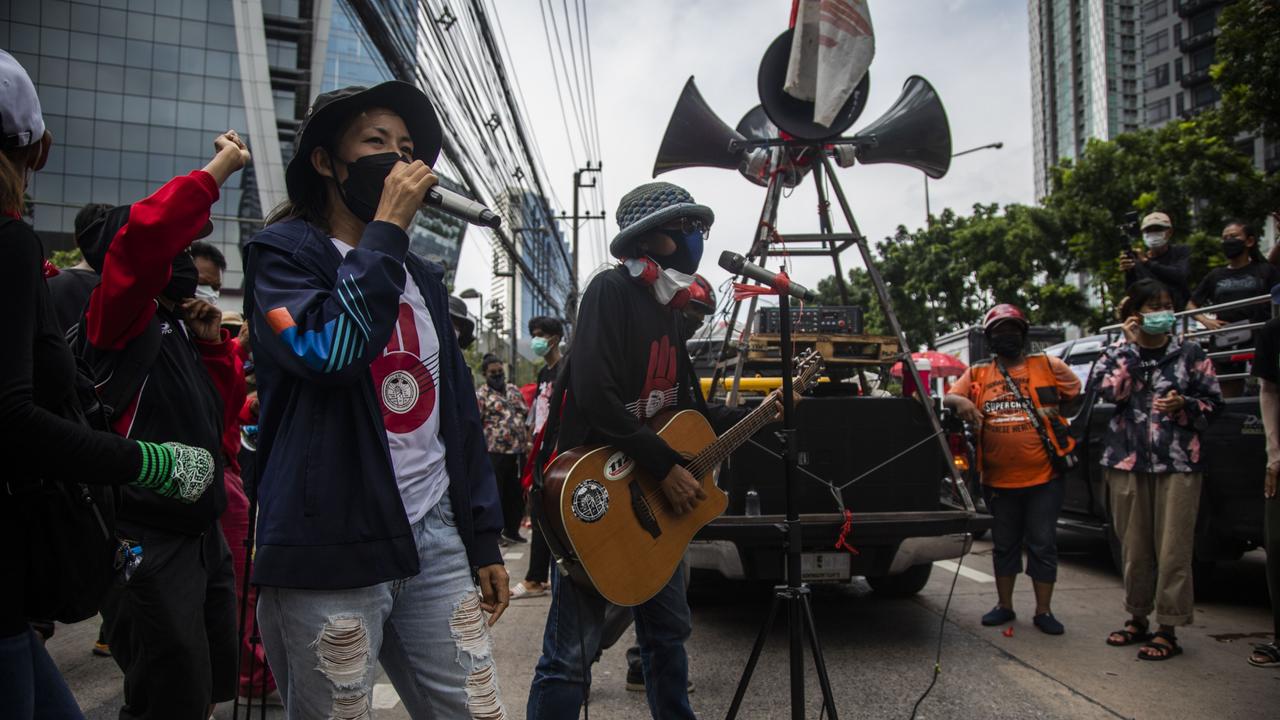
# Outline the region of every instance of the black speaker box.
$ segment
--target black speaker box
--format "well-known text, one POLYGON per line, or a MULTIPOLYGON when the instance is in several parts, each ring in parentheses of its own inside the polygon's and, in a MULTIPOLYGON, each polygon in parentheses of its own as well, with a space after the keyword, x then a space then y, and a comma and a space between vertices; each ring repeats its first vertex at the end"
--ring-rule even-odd
MULTIPOLYGON (((837 487, 906 450, 933 434, 927 414, 918 400, 902 398, 821 397, 805 399, 795 407, 799 466, 837 487)), ((854 512, 915 511, 938 509, 941 483, 947 472, 945 458, 936 440, 928 440, 841 491, 844 506, 854 512)), ((780 421, 765 428, 732 455, 721 475, 721 484, 730 494, 729 514, 744 514, 747 491, 754 489, 759 496, 761 514, 784 514, 786 503, 781 446, 775 433, 782 428, 780 421)), ((830 488, 805 472, 796 471, 794 479, 799 485, 799 513, 831 513, 840 510, 830 488)))

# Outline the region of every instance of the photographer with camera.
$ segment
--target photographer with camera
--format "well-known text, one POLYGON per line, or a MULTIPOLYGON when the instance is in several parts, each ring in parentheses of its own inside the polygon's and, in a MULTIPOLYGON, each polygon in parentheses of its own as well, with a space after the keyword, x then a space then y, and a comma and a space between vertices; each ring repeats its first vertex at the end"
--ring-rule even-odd
POLYGON ((1118 259, 1119 268, 1125 275, 1125 288, 1129 287, 1141 280, 1150 279, 1158 281, 1168 289, 1173 301, 1175 310, 1183 310, 1189 297, 1190 250, 1186 245, 1171 245, 1173 231, 1169 216, 1162 212, 1153 212, 1143 217, 1140 228, 1144 249, 1130 249, 1123 252, 1118 259))

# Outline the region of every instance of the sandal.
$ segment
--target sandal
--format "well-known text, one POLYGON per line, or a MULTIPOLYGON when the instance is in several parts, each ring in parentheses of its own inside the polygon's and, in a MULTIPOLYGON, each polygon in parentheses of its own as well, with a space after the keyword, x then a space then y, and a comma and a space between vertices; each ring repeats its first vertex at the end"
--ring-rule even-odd
POLYGON ((1124 628, 1110 633, 1106 641, 1108 645, 1115 647, 1121 647, 1148 641, 1153 637, 1148 625, 1141 625, 1131 620, 1126 622, 1124 628), (1122 641, 1116 641, 1116 636, 1120 637, 1122 641))
POLYGON ((1264 668, 1275 667, 1280 667, 1280 641, 1267 644, 1257 644, 1248 660, 1251 665, 1264 668), (1261 662, 1256 659, 1260 657, 1264 658, 1261 662))
POLYGON ((546 595, 548 591, 546 584, 540 584, 541 588, 534 590, 530 590, 523 580, 511 589, 510 594, 510 600, 531 598, 546 595))
POLYGON ((1167 643, 1150 642, 1143 646, 1138 653, 1138 659, 1152 661, 1164 661, 1182 654, 1183 650, 1177 641, 1176 637, 1172 632, 1158 631, 1153 634, 1154 639, 1163 639, 1167 643))

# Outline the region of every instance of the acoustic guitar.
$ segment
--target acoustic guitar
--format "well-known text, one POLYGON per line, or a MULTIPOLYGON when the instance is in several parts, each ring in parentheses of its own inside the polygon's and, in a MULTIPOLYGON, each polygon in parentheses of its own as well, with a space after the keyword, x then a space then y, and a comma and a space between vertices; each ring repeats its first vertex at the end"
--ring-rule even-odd
MULTIPOLYGON (((554 533, 566 555, 559 560, 574 581, 593 588, 609 602, 623 606, 637 606, 654 596, 670 581, 695 533, 725 510, 729 498, 715 483, 715 471, 731 453, 777 417, 773 403, 762 403, 719 438, 703 415, 693 409, 660 413, 648 422, 658 435, 685 458, 684 467, 699 481, 707 497, 688 513, 676 515, 660 487, 660 478, 654 478, 625 453, 607 445, 582 446, 559 454, 544 472, 543 509, 544 530, 554 533)), ((811 349, 797 360, 796 393, 806 391, 820 375, 822 358, 811 349)))

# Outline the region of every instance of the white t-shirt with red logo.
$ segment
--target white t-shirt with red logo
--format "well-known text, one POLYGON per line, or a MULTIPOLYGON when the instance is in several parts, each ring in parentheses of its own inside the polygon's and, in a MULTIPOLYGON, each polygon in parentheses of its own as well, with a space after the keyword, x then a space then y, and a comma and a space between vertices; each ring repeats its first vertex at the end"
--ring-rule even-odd
MULTIPOLYGON (((410 274, 406 270, 406 283, 400 301, 396 326, 385 350, 371 365, 374 388, 378 395, 393 467, 403 504, 410 524, 415 523, 437 504, 448 487, 445 444, 440 434, 440 421, 438 389, 440 369, 440 344, 431 316, 420 291, 410 274)), ((334 246, 345 256, 351 247, 333 238, 334 246)))

